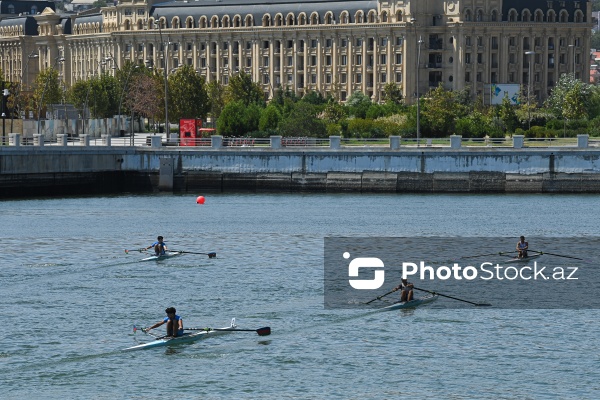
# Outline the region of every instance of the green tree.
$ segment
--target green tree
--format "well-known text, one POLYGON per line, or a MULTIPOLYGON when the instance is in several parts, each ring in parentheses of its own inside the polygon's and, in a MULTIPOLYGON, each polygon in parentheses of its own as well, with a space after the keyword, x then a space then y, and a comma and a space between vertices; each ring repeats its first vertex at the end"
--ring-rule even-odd
POLYGON ((574 87, 565 94, 563 108, 563 114, 566 119, 571 120, 586 118, 587 117, 587 113, 585 105, 585 100, 583 90, 581 90, 582 82, 577 82, 574 87))
POLYGON ((329 123, 338 124, 342 120, 346 118, 345 108, 334 99, 330 99, 326 105, 323 114, 323 119, 329 123))
POLYGON ((425 101, 423 101, 423 109, 421 112, 422 122, 425 122, 424 127, 429 129, 423 131, 437 136, 444 136, 449 134, 454 131, 455 119, 461 117, 458 104, 454 100, 452 92, 445 90, 440 84, 436 89, 430 90, 425 101))
POLYGON ((40 72, 35 79, 35 88, 33 96, 37 112, 37 114, 45 115, 44 112, 47 105, 60 102, 63 96, 62 85, 59 79, 58 71, 51 67, 40 72))
POLYGON ((279 127, 280 134, 283 136, 292 137, 321 137, 325 136, 327 131, 325 122, 321 120, 317 117, 318 107, 307 102, 300 101, 295 106, 288 116, 281 121, 279 127))
POLYGON ((516 130, 519 125, 519 120, 516 113, 515 108, 511 103, 507 95, 505 95, 500 106, 499 117, 508 132, 512 133, 516 130))
POLYGON ((265 104, 264 93, 259 85, 251 80, 251 76, 241 71, 240 73, 231 77, 227 86, 225 95, 226 103, 241 101, 246 105, 253 103, 257 103, 263 105, 265 104))
POLYGON ((314 105, 322 105, 326 103, 327 101, 320 92, 312 91, 313 90, 309 91, 302 97, 301 101, 314 105))
POLYGON ((259 124, 259 130, 264 131, 275 131, 281 119, 281 114, 278 107, 274 104, 270 104, 270 105, 263 109, 261 113, 259 124))
POLYGON ((347 98, 346 105, 349 110, 349 114, 357 118, 366 118, 367 111, 372 104, 371 99, 360 91, 357 91, 347 98))
POLYGON ((178 120, 181 118, 205 118, 210 108, 210 104, 205 84, 204 78, 196 72, 192 66, 188 65, 184 65, 173 74, 169 75, 170 110, 173 120, 178 120))
POLYGON ((598 31, 594 33, 591 38, 591 48, 600 49, 600 31, 598 31))
POLYGON ((582 82, 575 78, 573 74, 563 74, 552 91, 550 96, 545 103, 545 108, 556 117, 562 119, 572 119, 567 116, 567 112, 574 115, 593 115, 596 108, 594 99, 595 97, 595 89, 590 85, 582 82), (568 105, 570 111, 566 111, 567 100, 573 104, 568 105), (582 106, 585 111, 580 112, 574 111, 582 106), (581 101, 581 105, 577 104, 581 101))
POLYGON ((228 103, 223 110, 217 122, 217 132, 224 136, 244 136, 251 132, 255 131, 259 128, 260 115, 262 107, 255 103, 246 105, 242 100, 228 103))
POLYGON ((164 103, 164 94, 161 85, 164 82, 162 77, 152 73, 148 70, 145 70, 145 73, 137 75, 130 84, 129 96, 127 100, 127 106, 137 114, 150 119, 159 119, 161 110, 164 103))
POLYGON ((403 100, 403 96, 401 87, 392 82, 388 82, 384 87, 384 97, 385 101, 397 104, 401 104, 403 100))
POLYGON ((219 117, 222 111, 225 106, 225 88, 218 80, 213 80, 206 85, 209 102, 211 116, 215 122, 219 117))

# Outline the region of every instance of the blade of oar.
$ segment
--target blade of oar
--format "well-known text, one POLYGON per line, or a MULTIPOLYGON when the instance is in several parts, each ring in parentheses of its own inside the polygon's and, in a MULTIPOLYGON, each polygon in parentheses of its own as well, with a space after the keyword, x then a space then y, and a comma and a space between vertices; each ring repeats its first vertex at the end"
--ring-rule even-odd
POLYGON ((184 330, 203 331, 236 331, 251 332, 255 332, 260 336, 265 336, 270 335, 271 331, 271 327, 261 327, 263 328, 253 329, 241 329, 219 328, 184 328, 184 330))
POLYGON ((514 251, 510 251, 491 253, 487 254, 475 255, 471 256, 461 257, 461 259, 474 258, 488 256, 499 255, 503 255, 517 252, 515 249, 514 251))
POLYGON ((216 256, 216 252, 202 253, 204 252, 194 252, 178 250, 170 250, 170 251, 187 254, 208 255, 207 256, 210 258, 215 258, 216 256))
POLYGON ((376 298, 365 303, 365 304, 369 304, 373 302, 374 301, 378 300, 396 291, 398 289, 393 289, 393 290, 382 295, 377 297, 376 298))
POLYGON ((459 301, 468 303, 477 306, 491 306, 491 304, 483 303, 477 303, 461 299, 451 296, 442 294, 438 292, 435 292, 424 289, 421 289, 413 286, 413 288, 422 291, 448 298, 459 301))
POLYGON ((148 249, 144 248, 141 248, 137 249, 125 249, 125 253, 129 254, 129 252, 133 252, 136 251, 141 253, 142 252, 146 251, 148 249))
POLYGON ((135 324, 133 327, 133 332, 136 333, 138 329, 145 333, 146 334, 156 338, 160 338, 162 336, 152 333, 150 333, 147 329, 143 328, 138 328, 135 324))
POLYGON ((573 259, 580 260, 584 261, 584 259, 576 257, 571 256, 567 256, 558 254, 540 251, 533 250, 529 249, 528 251, 532 251, 533 252, 538 253, 541 255, 545 254, 554 256, 559 257, 568 258, 573 259))

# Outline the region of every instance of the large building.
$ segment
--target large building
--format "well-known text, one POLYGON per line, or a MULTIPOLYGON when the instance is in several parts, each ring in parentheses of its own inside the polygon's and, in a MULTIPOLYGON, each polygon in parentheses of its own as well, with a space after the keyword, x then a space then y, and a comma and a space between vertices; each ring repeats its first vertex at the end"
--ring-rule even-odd
MULTIPOLYGON (((152 0, 121 0, 116 5, 72 15, 59 15, 49 6, 34 15, 30 13, 1 19, 0 26, 1 67, 6 79, 31 84, 41 69, 56 66, 67 85, 103 72, 113 73, 128 60, 147 66, 171 71, 184 64, 191 65, 210 82, 216 80, 226 84, 232 75, 245 71, 261 84, 266 96, 272 96, 273 90, 280 86, 302 94, 310 90, 334 95, 343 101, 354 91, 361 91, 376 101, 382 101, 384 85, 391 82, 401 87, 407 102, 414 102, 415 98, 440 84, 451 90, 469 89, 473 96, 482 96, 486 103, 491 102, 490 85, 499 84, 533 86, 532 91, 540 102, 545 99, 563 73, 572 73, 585 82, 589 81, 589 58, 592 21, 591 1, 585 0, 374 0, 339 1, 307 0, 300 2, 289 0, 189 0, 160 2, 152 0)), ((1 0, 2 11, 9 9, 11 1, 1 0)))

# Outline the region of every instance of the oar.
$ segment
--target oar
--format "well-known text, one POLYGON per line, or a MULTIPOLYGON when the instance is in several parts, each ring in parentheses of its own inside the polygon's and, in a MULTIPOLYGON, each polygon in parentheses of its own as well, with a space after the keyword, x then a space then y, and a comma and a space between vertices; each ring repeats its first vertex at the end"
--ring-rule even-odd
POLYGON ((133 252, 136 251, 141 253, 142 252, 147 251, 147 249, 145 248, 141 248, 137 249, 125 249, 125 253, 129 254, 129 252, 133 252))
POLYGON ((203 331, 238 331, 251 332, 255 332, 260 336, 265 336, 270 335, 271 331, 271 327, 261 327, 263 328, 255 329, 241 329, 219 328, 184 328, 184 330, 203 331))
MULTIPOLYGON (((146 334, 147 334, 156 338, 161 338, 162 336, 152 333, 150 333, 147 329, 143 328, 139 328, 140 330, 146 334)), ((136 325, 134 325, 133 328, 133 332, 136 333, 138 329, 136 325)))
POLYGON ((208 255, 207 256, 210 258, 215 258, 216 256, 216 252, 204 253, 199 252, 195 252, 176 250, 168 250, 170 251, 187 254, 208 255))
POLYGON ((573 259, 580 260, 584 261, 584 259, 576 257, 562 255, 546 252, 539 251, 533 250, 528 250, 537 253, 538 253, 541 255, 546 254, 559 257, 568 258, 573 259))
POLYGON ((486 254, 485 254, 470 256, 465 257, 461 257, 461 259, 473 258, 480 257, 496 255, 503 255, 516 252, 516 250, 512 251, 499 252, 486 254))
POLYGON ((440 293, 427 290, 418 288, 413 286, 413 288, 422 291, 437 295, 448 298, 467 303, 472 304, 476 306, 491 306, 491 304, 483 303, 477 303, 461 299, 447 295, 442 294, 440 293))
POLYGON ((393 289, 393 290, 382 295, 377 297, 376 298, 365 303, 363 304, 369 304, 374 301, 377 300, 379 300, 384 297, 396 291, 398 289, 393 289))

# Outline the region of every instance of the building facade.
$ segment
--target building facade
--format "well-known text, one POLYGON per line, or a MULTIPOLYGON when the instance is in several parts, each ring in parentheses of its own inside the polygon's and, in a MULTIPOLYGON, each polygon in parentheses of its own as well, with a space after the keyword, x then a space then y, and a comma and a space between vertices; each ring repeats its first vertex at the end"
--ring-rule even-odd
POLYGON ((491 101, 490 84, 532 84, 532 92, 538 101, 544 101, 562 74, 572 73, 585 82, 589 81, 589 58, 592 21, 591 1, 587 0, 374 0, 339 1, 306 0, 301 3, 289 0, 219 0, 215 1, 189 0, 160 2, 153 0, 121 0, 115 5, 74 15, 58 15, 50 6, 39 13, 5 18, 0 23, 1 68, 7 80, 31 84, 40 70, 54 65, 68 85, 104 72, 113 73, 128 60, 145 66, 173 71, 182 65, 192 65, 208 82, 217 80, 226 85, 232 75, 245 71, 261 85, 268 98, 277 87, 287 88, 301 95, 309 91, 331 94, 343 101, 355 91, 360 91, 377 101, 383 101, 383 88, 390 82, 400 86, 408 104, 440 84, 448 90, 468 89, 473 96, 482 96, 486 105, 491 101))

